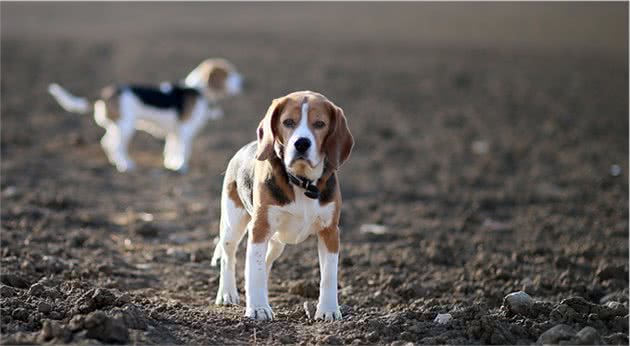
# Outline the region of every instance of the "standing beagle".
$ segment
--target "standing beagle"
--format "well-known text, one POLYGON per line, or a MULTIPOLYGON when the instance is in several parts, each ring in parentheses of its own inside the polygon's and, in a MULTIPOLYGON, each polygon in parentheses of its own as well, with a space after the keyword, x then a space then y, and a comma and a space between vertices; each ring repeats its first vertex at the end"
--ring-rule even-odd
MULTIPOLYGON (((164 166, 168 169, 183 172, 187 170, 193 139, 208 119, 217 119, 223 115, 216 102, 225 97, 241 93, 242 78, 233 65, 224 59, 206 59, 188 75, 183 83, 163 83, 158 87, 135 85, 120 85, 107 87, 102 90, 100 99, 94 103, 94 117, 97 124, 105 129, 106 133, 101 140, 101 144, 109 160, 121 172, 132 170, 135 164, 128 155, 128 144, 136 129, 143 130, 159 138, 165 138, 164 157, 164 166)), ((74 96, 57 84, 50 84, 48 91, 66 111, 78 113, 87 113, 89 109, 88 99, 74 96)))
POLYGON ((339 221, 342 201, 336 171, 350 155, 354 142, 342 110, 322 95, 311 91, 299 91, 274 100, 257 130, 258 140, 242 147, 229 162, 223 184, 221 203, 220 238, 212 260, 213 266, 220 259, 221 266, 219 286, 215 304, 238 304, 239 300, 235 277, 235 256, 238 244, 247 230, 248 236, 245 270, 246 316, 261 320, 272 320, 273 314, 268 299, 268 278, 273 263, 281 254, 286 244, 296 244, 303 241, 311 234, 317 234, 319 242, 318 249, 321 276, 319 300, 315 318, 329 320, 341 319, 337 293, 337 273, 339 246, 339 221))

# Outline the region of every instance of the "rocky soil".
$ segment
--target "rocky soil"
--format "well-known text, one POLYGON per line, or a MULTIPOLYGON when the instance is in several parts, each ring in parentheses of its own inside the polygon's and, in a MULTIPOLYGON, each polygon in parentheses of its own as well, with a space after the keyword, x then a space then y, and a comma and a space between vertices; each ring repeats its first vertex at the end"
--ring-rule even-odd
MULTIPOLYGON (((218 17, 231 13, 227 5, 199 4, 190 11, 165 4, 143 12, 141 5, 2 4, 2 69, 0 307, 2 343, 283 344, 628 344, 628 72, 627 55, 583 48, 522 48, 499 45, 444 45, 394 39, 396 31, 356 37, 339 18, 353 15, 347 7, 339 7, 324 22, 326 30, 344 33, 307 40, 296 34, 300 23, 273 13, 303 13, 290 6, 283 12, 260 8, 239 11, 240 26, 227 24, 218 17), (354 153, 339 174, 344 197, 339 275, 343 322, 325 323, 309 319, 318 295, 319 274, 315 238, 288 248, 274 265, 269 296, 277 318, 272 323, 244 319, 244 306, 220 307, 212 305, 220 273, 209 264, 218 230, 221 177, 231 154, 254 137, 254 129, 272 99, 295 89, 319 90, 344 108, 357 143, 354 153), (56 81, 89 96, 108 82, 134 80, 148 82, 181 78, 204 57, 222 55, 236 63, 248 80, 246 94, 223 103, 226 118, 210 123, 196 140, 189 175, 172 174, 161 168, 161 142, 141 132, 134 138, 131 152, 140 169, 130 174, 119 174, 108 164, 98 144, 103 132, 90 118, 64 113, 45 92, 48 82, 56 81), (117 20, 88 19, 96 12, 117 20), (269 22, 285 25, 264 31, 269 22)), ((240 248, 237 267, 242 301, 244 248, 240 248)), ((381 20, 395 22, 395 12, 382 10, 381 20)))

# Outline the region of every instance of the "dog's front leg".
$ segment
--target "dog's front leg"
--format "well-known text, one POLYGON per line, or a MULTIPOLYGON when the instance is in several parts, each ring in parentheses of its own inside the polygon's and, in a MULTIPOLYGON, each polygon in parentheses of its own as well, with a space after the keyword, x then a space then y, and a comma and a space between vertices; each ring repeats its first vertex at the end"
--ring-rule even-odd
POLYGON ((256 226, 256 222, 252 222, 253 227, 249 227, 249 231, 245 269, 246 303, 246 316, 258 320, 273 320, 273 313, 268 301, 268 294, 267 283, 268 279, 265 259, 268 247, 269 238, 266 236, 266 231, 262 232, 256 226), (262 237, 260 233, 265 233, 262 237))
POLYGON ((321 277, 319 299, 315 319, 323 319, 327 321, 340 320, 342 315, 338 305, 337 289, 338 285, 337 281, 339 242, 339 232, 337 226, 322 229, 318 234, 318 251, 321 277))

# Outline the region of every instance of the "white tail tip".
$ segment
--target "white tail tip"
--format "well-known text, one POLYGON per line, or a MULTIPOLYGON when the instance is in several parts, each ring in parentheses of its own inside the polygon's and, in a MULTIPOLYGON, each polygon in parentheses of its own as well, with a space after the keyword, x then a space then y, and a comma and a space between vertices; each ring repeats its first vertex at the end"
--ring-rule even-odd
POLYGON ((83 114, 89 112, 89 102, 84 98, 75 96, 71 94, 59 85, 55 83, 53 83, 48 86, 48 91, 55 99, 60 105, 63 108, 67 111, 70 112, 83 114))

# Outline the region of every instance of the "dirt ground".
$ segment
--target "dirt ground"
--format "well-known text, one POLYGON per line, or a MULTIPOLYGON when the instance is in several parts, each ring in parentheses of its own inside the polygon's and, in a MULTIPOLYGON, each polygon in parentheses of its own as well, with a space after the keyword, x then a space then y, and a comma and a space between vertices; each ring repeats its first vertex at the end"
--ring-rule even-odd
MULTIPOLYGON (((2 343, 259 344, 482 344, 583 343, 628 344, 628 131, 627 4, 230 4, 22 4, 2 2, 1 246, 0 327, 2 343), (244 319, 244 306, 218 307, 213 304, 220 274, 209 262, 218 232, 219 198, 223 170, 236 149, 255 138, 255 127, 272 99, 301 88, 321 91, 344 109, 356 141, 355 151, 340 173, 343 196, 339 297, 345 320, 331 323, 308 320, 304 306, 317 302, 319 275, 315 238, 288 248, 273 268, 269 298, 277 318, 271 323, 244 319), (103 132, 90 117, 67 114, 46 93, 46 84, 55 81, 80 94, 94 97, 101 86, 118 81, 156 82, 181 78, 203 58, 220 55, 232 60, 248 80, 244 95, 223 102, 226 118, 209 123, 196 141, 188 175, 171 174, 161 167, 162 142, 140 132, 134 137, 131 152, 140 169, 130 174, 119 174, 108 163, 98 144, 103 132), (444 324, 433 322, 437 315, 449 313, 453 319, 444 324), (505 295, 524 290, 532 299, 519 294, 504 304, 505 295), (384 226, 384 232, 365 232, 371 223, 384 226)), ((244 246, 238 253, 237 278, 242 300, 244 246)))

